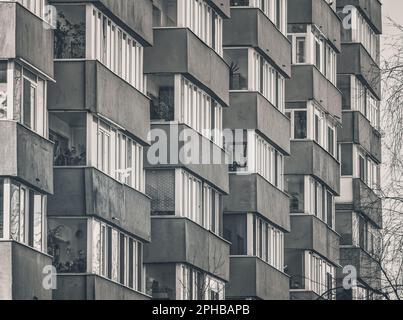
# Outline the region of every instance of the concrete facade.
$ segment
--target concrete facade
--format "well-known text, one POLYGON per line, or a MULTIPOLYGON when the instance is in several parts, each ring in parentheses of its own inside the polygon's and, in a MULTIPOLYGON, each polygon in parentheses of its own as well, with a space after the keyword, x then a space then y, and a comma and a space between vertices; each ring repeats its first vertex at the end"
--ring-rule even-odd
MULTIPOLYGON (((338 138, 341 148, 342 184, 340 196, 336 202, 336 220, 337 230, 341 235, 340 263, 343 267, 348 265, 355 266, 357 273, 357 287, 350 290, 338 290, 337 295, 340 300, 354 300, 361 299, 365 300, 378 299, 376 292, 381 288, 381 272, 377 256, 381 245, 380 230, 383 226, 382 217, 382 202, 378 192, 381 184, 380 177, 380 166, 382 159, 381 135, 379 131, 379 126, 381 91, 381 80, 379 64, 380 60, 380 35, 382 31, 382 6, 380 1, 354 0, 337 0, 337 8, 343 18, 342 9, 346 6, 352 6, 354 14, 366 19, 364 27, 368 29, 371 36, 372 46, 368 46, 366 39, 357 37, 353 30, 344 30, 342 36, 342 51, 338 63, 338 85, 343 94, 343 130, 339 132, 338 138), (363 104, 364 108, 360 108, 360 102, 366 99, 363 104)), ((342 283, 343 275, 340 269, 338 275, 338 284, 342 283)))

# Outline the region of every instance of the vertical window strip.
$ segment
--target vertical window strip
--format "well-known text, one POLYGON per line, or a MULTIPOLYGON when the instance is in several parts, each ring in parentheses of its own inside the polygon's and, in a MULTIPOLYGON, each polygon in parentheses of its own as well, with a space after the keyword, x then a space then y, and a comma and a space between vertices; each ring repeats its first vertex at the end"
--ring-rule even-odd
POLYGON ((129 83, 138 90, 145 93, 144 77, 143 72, 143 47, 133 38, 119 27, 110 19, 98 10, 94 8, 91 22, 89 25, 89 32, 92 36, 92 53, 91 58, 98 60, 120 77, 129 83))

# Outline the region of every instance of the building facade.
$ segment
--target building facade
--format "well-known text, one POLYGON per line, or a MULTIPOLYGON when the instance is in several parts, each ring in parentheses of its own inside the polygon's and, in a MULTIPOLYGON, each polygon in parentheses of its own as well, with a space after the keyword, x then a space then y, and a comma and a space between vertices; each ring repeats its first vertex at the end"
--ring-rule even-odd
POLYGON ((382 225, 382 204, 379 196, 381 155, 380 114, 380 35, 383 31, 380 0, 29 0, 13 1, 0 0, 0 257, 0 299, 81 300, 269 300, 374 299, 381 284, 381 272, 376 260, 382 225), (343 290, 344 268, 353 266, 357 272, 357 286, 343 290), (54 283, 43 280, 55 270, 54 283))
POLYGON ((57 12, 54 53, 55 83, 50 86, 48 96, 49 118, 49 135, 54 144, 53 164, 54 168, 54 195, 48 200, 48 251, 57 270, 57 288, 53 293, 53 299, 94 300, 111 299, 115 300, 136 299, 149 299, 145 292, 144 244, 150 241, 150 199, 145 193, 145 173, 143 163, 144 148, 149 144, 147 136, 149 131, 149 100, 146 94, 146 83, 143 71, 144 48, 152 44, 153 38, 151 21, 152 7, 150 0, 118 1, 51 1, 57 12))
POLYGON ((147 75, 147 94, 151 101, 151 145, 145 159, 147 193, 151 198, 151 232, 152 242, 146 246, 145 257, 147 272, 147 291, 153 298, 189 300, 195 299, 221 300, 225 298, 225 287, 229 277, 229 243, 223 239, 223 217, 222 212, 223 198, 229 191, 229 180, 221 136, 223 110, 229 106, 229 68, 223 58, 223 21, 230 16, 229 1, 176 0, 172 1, 153 1, 154 45, 145 50, 144 71, 147 75))
POLYGON ((53 193, 53 180, 52 159, 53 147, 48 135, 47 89, 54 80, 53 57, 53 32, 44 19, 43 0, 30 3, 19 1, 0 1, 0 36, 2 43, 0 47, 0 135, 1 142, 0 193, 0 300, 19 299, 23 300, 42 299, 51 299, 53 293, 42 286, 42 273, 45 268, 52 265, 52 258, 47 253, 46 242, 46 209, 48 197, 53 193))
POLYGON ((292 76, 286 85, 286 114, 291 120, 291 157, 286 160, 285 169, 287 191, 290 196, 291 233, 285 236, 285 262, 290 278, 290 299, 336 299, 336 270, 339 265, 339 236, 336 231, 335 212, 335 197, 340 194, 340 160, 337 148, 337 133, 341 126, 342 114, 342 95, 337 86, 337 57, 341 51, 341 21, 336 12, 336 5, 334 1, 316 0, 288 0, 288 36, 292 46, 292 76))
POLYGON ((287 0, 271 1, 231 1, 231 18, 224 22, 224 56, 230 68, 230 108, 224 111, 224 128, 232 131, 232 135, 224 134, 225 147, 230 156, 230 194, 224 198, 224 237, 231 242, 230 259, 230 278, 226 295, 228 299, 285 300, 289 298, 289 277, 284 271, 284 238, 286 233, 290 231, 289 206, 289 198, 284 189, 284 160, 290 153, 290 122, 285 113, 285 84, 291 73, 291 46, 287 38, 287 0))
MULTIPOLYGON (((379 66, 380 60, 380 35, 382 31, 382 17, 380 1, 347 1, 337 1, 337 10, 341 18, 346 20, 346 28, 342 28, 341 41, 342 50, 338 65, 338 86, 343 95, 342 112, 343 131, 339 131, 338 138, 340 145, 341 173, 341 189, 340 196, 336 200, 336 230, 341 235, 340 262, 342 266, 355 266, 357 274, 357 286, 349 290, 341 290, 338 294, 338 299, 371 299, 376 298, 376 290, 381 289, 381 272, 377 256, 381 245, 380 230, 382 226, 382 203, 379 197, 380 183, 380 165, 382 160, 381 147, 380 116, 381 83, 379 66)), ((344 276, 341 268, 337 279, 340 285, 344 276)))

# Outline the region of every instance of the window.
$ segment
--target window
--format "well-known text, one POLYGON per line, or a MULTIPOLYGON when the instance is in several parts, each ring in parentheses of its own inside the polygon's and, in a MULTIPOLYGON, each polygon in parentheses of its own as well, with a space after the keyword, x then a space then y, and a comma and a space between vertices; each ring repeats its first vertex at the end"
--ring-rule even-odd
POLYGON ((253 216, 253 255, 258 257, 283 273, 284 265, 284 233, 264 220, 254 215, 253 216))
POLYGON ((351 30, 349 31, 351 34, 351 42, 361 43, 375 61, 377 61, 379 56, 378 52, 379 48, 379 36, 373 31, 371 27, 356 7, 351 9, 351 30))
POLYGON ((156 121, 176 121, 185 124, 216 144, 222 148, 222 128, 223 114, 222 106, 207 93, 183 76, 179 74, 172 76, 160 74, 156 74, 148 76, 148 91, 147 93, 151 100, 151 120, 156 121))
POLYGON ((315 25, 291 24, 288 27, 288 37, 292 44, 292 64, 306 64, 315 65, 320 72, 330 81, 336 86, 337 80, 337 56, 336 52, 330 44, 330 41, 328 41, 315 25))
POLYGON ((86 58, 86 35, 88 31, 86 29, 86 14, 84 5, 79 6, 63 5, 57 5, 57 27, 55 31, 54 52, 54 57, 57 59, 82 59, 86 58))
POLYGON ((319 256, 312 252, 306 251, 305 254, 305 289, 316 293, 321 296, 324 295, 330 300, 335 299, 336 279, 336 270, 334 266, 329 263, 319 256))
POLYGON ((54 155, 53 153, 54 160, 53 162, 54 166, 87 166, 87 113, 83 112, 51 112, 49 115, 49 125, 50 127, 49 138, 54 144, 54 155))
POLYGON ((185 300, 224 300, 225 296, 225 283, 215 278, 196 269, 186 265, 178 264, 177 267, 177 282, 179 295, 178 299, 185 300))
POLYGON ((48 134, 47 104, 46 100, 47 92, 47 81, 36 74, 23 67, 15 62, 0 61, 0 119, 17 120, 25 126, 43 137, 47 138, 48 134), (13 103, 7 106, 7 101, 11 95, 13 103))
POLYGON ((50 218, 48 221, 48 252, 53 258, 53 263, 59 273, 87 273, 87 263, 88 259, 87 254, 87 219, 71 218, 50 218))
POLYGON ((143 165, 143 146, 136 141, 119 130, 104 120, 97 117, 93 116, 91 133, 91 164, 103 172, 143 193, 145 189, 145 175, 143 165))
MULTIPOLYGON (((305 205, 304 212, 307 214, 313 215, 327 224, 330 228, 335 229, 335 205, 334 196, 328 188, 324 185, 317 181, 311 176, 305 176, 304 189, 304 201, 305 205)), ((296 190, 301 191, 301 186, 296 190)))
POLYGON ((304 37, 296 37, 296 64, 302 64, 306 63, 306 38, 304 37))
POLYGON ((92 272, 99 275, 110 279, 132 289, 139 291, 144 290, 142 285, 144 274, 142 263, 142 243, 106 224, 95 219, 91 221, 92 229, 92 272))
POLYGON ((375 191, 379 190, 380 182, 380 166, 368 156, 365 154, 364 150, 357 147, 356 145, 356 157, 357 161, 356 172, 355 176, 363 181, 367 186, 375 191))
POLYGON ((380 103, 369 90, 362 83, 354 74, 351 78, 351 109, 359 112, 368 119, 373 127, 379 130, 380 126, 380 103))
POLYGON ((0 119, 6 119, 7 117, 7 102, 8 84, 8 80, 7 73, 8 65, 7 61, 0 61, 0 119))
POLYGON ((291 129, 292 127, 291 138, 294 139, 306 139, 308 138, 307 133, 307 112, 306 110, 302 110, 288 109, 286 113, 289 118, 290 118, 291 122, 291 129))
POLYGON ((274 106, 281 112, 284 113, 285 105, 285 78, 262 56, 253 49, 235 48, 225 48, 225 58, 230 66, 230 90, 246 90, 259 92, 274 106))
POLYGON ((0 239, 13 240, 27 245, 39 251, 44 252, 44 245, 45 241, 44 236, 44 231, 46 208, 46 196, 39 193, 11 179, 1 179, 0 182, 0 201, 1 208, 0 211, 0 239))
POLYGON ((283 166, 284 158, 282 154, 272 146, 264 139, 257 134, 255 134, 255 144, 254 142, 255 150, 255 167, 256 173, 260 174, 264 178, 279 189, 283 191, 283 166))
MULTIPOLYGON (((45 13, 44 11, 46 4, 47 6, 47 1, 45 0, 18 0, 16 1, 25 7, 29 10, 36 15, 41 18, 43 18, 45 13)), ((9 0, 5 0, 7 1, 9 0)))
POLYGON ((211 231, 216 234, 220 234, 221 208, 221 194, 212 187, 196 178, 186 171, 182 169, 178 169, 176 172, 176 194, 180 195, 177 199, 177 215, 179 216, 186 217, 202 226, 206 229, 211 231))
POLYGON ((146 93, 146 84, 145 77, 143 73, 143 47, 131 36, 113 22, 110 18, 106 16, 94 7, 89 6, 87 10, 92 10, 91 23, 87 23, 87 31, 91 38, 89 54, 90 59, 97 59, 112 71, 140 91, 146 93))
POLYGON ((193 31, 197 36, 209 46, 215 50, 218 54, 222 56, 222 44, 223 22, 222 17, 217 14, 208 4, 205 0, 177 0, 177 27, 186 27, 193 31))

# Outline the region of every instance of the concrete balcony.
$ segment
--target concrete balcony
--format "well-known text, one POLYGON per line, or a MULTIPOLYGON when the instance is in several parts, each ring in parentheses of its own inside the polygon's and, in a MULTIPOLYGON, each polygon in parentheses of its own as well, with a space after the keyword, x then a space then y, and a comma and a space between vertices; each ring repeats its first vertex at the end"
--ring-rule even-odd
POLYGON ((369 120, 367 120, 360 112, 357 111, 353 112, 343 112, 343 129, 338 131, 338 141, 342 143, 350 143, 359 144, 369 153, 380 163, 382 162, 382 149, 381 136, 379 132, 373 128, 369 120))
POLYGON ((247 92, 230 92, 230 108, 223 110, 223 128, 240 129, 250 129, 257 130, 269 140, 285 154, 290 154, 290 127, 291 125, 289 119, 283 114, 258 92, 247 92))
POLYGON ((260 9, 256 8, 238 7, 231 7, 231 19, 224 21, 223 43, 224 47, 254 47, 273 62, 277 69, 282 71, 288 78, 291 77, 291 45, 289 41, 260 9))
MULTIPOLYGON (((120 20, 128 28, 136 32, 143 45, 151 45, 153 41, 152 22, 152 1, 148 0, 125 1, 107 0, 83 0, 78 3, 93 3, 104 11, 120 20)), ((49 0, 50 3, 54 5, 59 4, 66 4, 73 3, 77 4, 77 0, 49 0)))
POLYGON ((64 217, 97 216, 109 222, 146 241, 150 241, 151 226, 150 217, 150 199, 145 195, 117 181, 94 168, 55 168, 55 194, 48 198, 48 216, 57 217, 64 217))
POLYGON ((286 158, 285 163, 285 175, 313 175, 324 183, 334 192, 338 195, 340 194, 340 166, 339 162, 320 146, 316 142, 304 140, 302 141, 291 141, 291 151, 292 157, 286 158))
POLYGON ((87 110, 96 113, 98 113, 120 125, 128 131, 146 143, 150 125, 150 103, 147 97, 121 78, 116 75, 98 61, 55 61, 55 78, 57 82, 49 85, 48 108, 51 111, 63 110, 70 111, 87 110))
POLYGON ((243 256, 232 256, 230 259, 230 280, 226 289, 226 297, 230 299, 245 299, 249 298, 265 300, 289 300, 289 276, 274 268, 260 259, 255 257, 243 256))
MULTIPOLYGON (((357 271, 357 278, 373 288, 380 288, 382 275, 381 269, 377 261, 369 254, 365 251, 358 247, 346 247, 340 247, 340 264, 343 266, 350 265, 355 267, 357 271)), ((341 270, 338 270, 337 278, 342 279, 345 275, 342 274, 341 270)))
POLYGON ((71 300, 75 301, 90 300, 150 300, 150 297, 143 293, 139 292, 115 282, 97 275, 83 274, 61 274, 57 276, 57 289, 53 291, 53 300, 71 300))
POLYGON ((381 1, 377 0, 337 0, 337 7, 342 8, 348 5, 352 5, 359 8, 361 13, 363 13, 370 22, 376 33, 381 34, 382 32, 382 6, 381 1))
MULTIPOLYGON (((228 166, 226 163, 226 152, 216 144, 187 126, 182 124, 172 123, 164 123, 153 123, 151 127, 154 134, 164 134, 163 140, 166 140, 170 147, 166 150, 160 150, 160 154, 161 158, 158 164, 154 164, 150 163, 150 156, 144 157, 145 163, 144 165, 145 169, 151 169, 162 168, 166 169, 181 168, 185 168, 208 182, 226 194, 229 192, 228 166), (182 153, 186 148, 190 148, 190 153, 197 155, 197 159, 187 161, 182 153), (197 141, 192 140, 185 143, 184 135, 190 136, 197 141), (161 153, 167 151, 167 156, 164 160, 161 153)), ((145 151, 146 156, 150 151, 150 148, 145 151)), ((162 142, 157 140, 156 144, 162 142)))
POLYGON ((336 86, 329 81, 314 65, 294 65, 292 68, 292 78, 286 81, 286 101, 291 102, 315 100, 317 102, 322 106, 332 115, 338 119, 341 119, 342 115, 342 97, 341 93, 336 86))
POLYGON ((291 215, 291 233, 285 235, 285 248, 297 250, 309 250, 314 251, 321 255, 334 264, 339 264, 339 244, 340 238, 338 234, 327 226, 323 221, 312 215, 291 215))
POLYGON ((340 43, 341 21, 337 15, 325 0, 288 0, 288 24, 314 24, 319 28, 332 43, 335 48, 339 51, 341 50, 340 43))
POLYGON ((49 77, 53 78, 53 32, 49 27, 45 29, 46 23, 21 5, 15 2, 0 2, 0 59, 21 59, 27 62, 44 73, 49 77))
POLYGON ((0 241, 0 300, 52 300, 52 290, 48 290, 43 287, 43 280, 45 275, 43 273, 45 266, 52 266, 52 258, 49 256, 26 246, 13 241, 0 241))
POLYGON ((53 143, 44 138, 17 122, 2 120, 0 123, 0 144, 2 147, 2 151, 0 154, 0 176, 7 176, 16 178, 44 193, 53 194, 53 143))
POLYGON ((364 82, 379 101, 381 98, 381 74, 380 69, 377 63, 373 59, 363 46, 359 43, 342 43, 342 51, 338 58, 338 66, 337 70, 338 74, 353 74, 357 76, 364 81, 364 82))
POLYGON ((154 46, 144 50, 144 73, 148 74, 157 73, 169 73, 173 74, 178 73, 187 75, 190 79, 194 81, 215 99, 225 106, 229 106, 229 67, 221 57, 187 28, 163 28, 159 29, 154 29, 154 46))
POLYGON ((173 217, 152 217, 152 243, 145 245, 144 256, 144 264, 160 264, 179 263, 188 264, 207 272, 224 281, 228 281, 229 277, 229 260, 230 244, 223 239, 195 223, 185 218, 173 217))
POLYGON ((382 210, 382 201, 372 189, 368 186, 359 178, 343 178, 342 185, 341 197, 336 200, 336 209, 339 211, 351 211, 360 212, 372 221, 376 225, 381 229, 383 225, 382 210))
POLYGON ((286 231, 290 231, 289 202, 289 198, 286 194, 279 190, 264 179, 259 175, 255 174, 245 175, 230 174, 230 194, 223 199, 224 205, 224 211, 226 214, 253 213, 258 213, 286 231))

